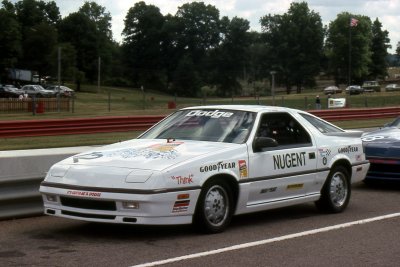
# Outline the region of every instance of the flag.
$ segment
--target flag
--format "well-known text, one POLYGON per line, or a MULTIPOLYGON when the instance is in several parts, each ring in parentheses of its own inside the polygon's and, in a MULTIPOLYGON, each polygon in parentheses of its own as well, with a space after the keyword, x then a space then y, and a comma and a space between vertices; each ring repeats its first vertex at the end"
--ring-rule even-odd
POLYGON ((356 27, 358 23, 358 20, 354 18, 351 18, 350 23, 350 27, 356 27))

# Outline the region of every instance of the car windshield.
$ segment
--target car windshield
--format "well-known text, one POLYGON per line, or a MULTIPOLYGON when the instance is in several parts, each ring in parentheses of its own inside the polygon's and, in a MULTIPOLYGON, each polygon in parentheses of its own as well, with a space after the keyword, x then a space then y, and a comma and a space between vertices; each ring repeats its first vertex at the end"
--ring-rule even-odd
POLYGON ((145 139, 175 139, 188 140, 211 141, 217 142, 240 143, 245 142, 253 126, 256 115, 256 113, 243 111, 231 110, 205 109, 191 109, 189 110, 181 110, 176 112, 139 137, 145 139))

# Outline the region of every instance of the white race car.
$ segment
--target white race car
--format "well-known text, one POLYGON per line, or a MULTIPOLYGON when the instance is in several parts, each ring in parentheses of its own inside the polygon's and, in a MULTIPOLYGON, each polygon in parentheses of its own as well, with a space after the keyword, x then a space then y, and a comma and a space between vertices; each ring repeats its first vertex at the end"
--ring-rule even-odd
POLYGON ((43 198, 45 214, 80 220, 144 225, 195 224, 197 228, 209 233, 221 232, 228 226, 233 215, 243 214, 314 201, 320 210, 336 213, 343 211, 349 203, 352 183, 363 180, 370 166, 364 154, 359 132, 345 131, 304 111, 280 107, 224 105, 220 106, 202 106, 181 109, 170 115, 135 139, 106 146, 68 158, 52 166, 40 187, 43 198))

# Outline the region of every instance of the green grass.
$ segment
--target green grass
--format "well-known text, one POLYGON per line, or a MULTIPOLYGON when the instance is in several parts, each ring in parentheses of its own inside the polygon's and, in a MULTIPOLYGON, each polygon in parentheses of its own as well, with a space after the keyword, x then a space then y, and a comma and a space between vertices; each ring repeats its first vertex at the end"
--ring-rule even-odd
MULTIPOLYGON (((175 110, 168 108, 168 102, 176 100, 177 108, 204 104, 208 105, 217 104, 252 104, 273 105, 273 100, 271 96, 257 98, 253 97, 241 97, 225 98, 209 97, 205 99, 201 98, 183 98, 171 96, 149 91, 144 94, 139 89, 123 88, 103 87, 97 92, 97 86, 84 86, 82 92, 77 92, 74 102, 74 112, 47 112, 33 116, 31 112, 13 113, 0 113, 0 120, 62 119, 62 118, 108 116, 156 115, 169 114, 175 110)), ((77 146, 98 145, 107 144, 136 137, 141 132, 127 132, 123 133, 112 133, 40 137, 6 138, 0 139, 0 150, 11 150, 43 148, 77 146)), ((382 92, 351 96, 343 94, 333 96, 339 98, 346 98, 352 108, 396 106, 400 103, 400 92, 382 92)), ((315 94, 320 94, 323 109, 327 109, 327 97, 317 90, 307 90, 303 93, 288 95, 280 93, 275 97, 275 105, 306 110, 314 109, 315 94)), ((345 129, 378 127, 394 119, 389 117, 388 119, 345 121, 336 121, 335 124, 345 129)))

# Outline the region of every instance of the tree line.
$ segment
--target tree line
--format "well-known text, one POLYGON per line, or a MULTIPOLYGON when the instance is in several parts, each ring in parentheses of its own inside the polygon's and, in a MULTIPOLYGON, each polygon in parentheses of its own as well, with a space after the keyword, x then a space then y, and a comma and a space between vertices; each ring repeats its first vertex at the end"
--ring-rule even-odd
MULTIPOLYGON (((111 28, 111 14, 102 6, 94 2, 85 2, 77 11, 62 18, 56 1, 21 0, 14 4, 7 0, 3 0, 0 12, 0 69, 4 81, 7 68, 15 68, 35 70, 42 76, 56 76, 60 64, 62 81, 74 81, 78 87, 81 82, 97 83, 100 69, 102 84, 150 89, 181 96, 199 96, 205 94, 224 96, 241 94, 243 81, 256 88, 255 81, 268 81, 266 86, 257 89, 267 91, 272 72, 275 76, 275 81, 285 87, 288 94, 294 90, 299 94, 303 88, 315 86, 317 75, 324 73, 334 78, 336 84, 359 83, 366 79, 381 79, 386 76, 388 50, 390 43, 387 31, 382 29, 382 24, 377 18, 373 21, 367 16, 351 14, 346 12, 341 13, 327 26, 323 25, 320 15, 309 8, 306 2, 292 3, 287 12, 282 15, 267 14, 260 18, 261 32, 250 31, 249 21, 242 18, 221 16, 217 7, 200 2, 191 2, 178 7, 176 14, 163 15, 158 7, 141 1, 130 8, 125 17, 121 43, 115 42, 111 28)), ((400 43, 395 53, 400 57, 400 43)))

